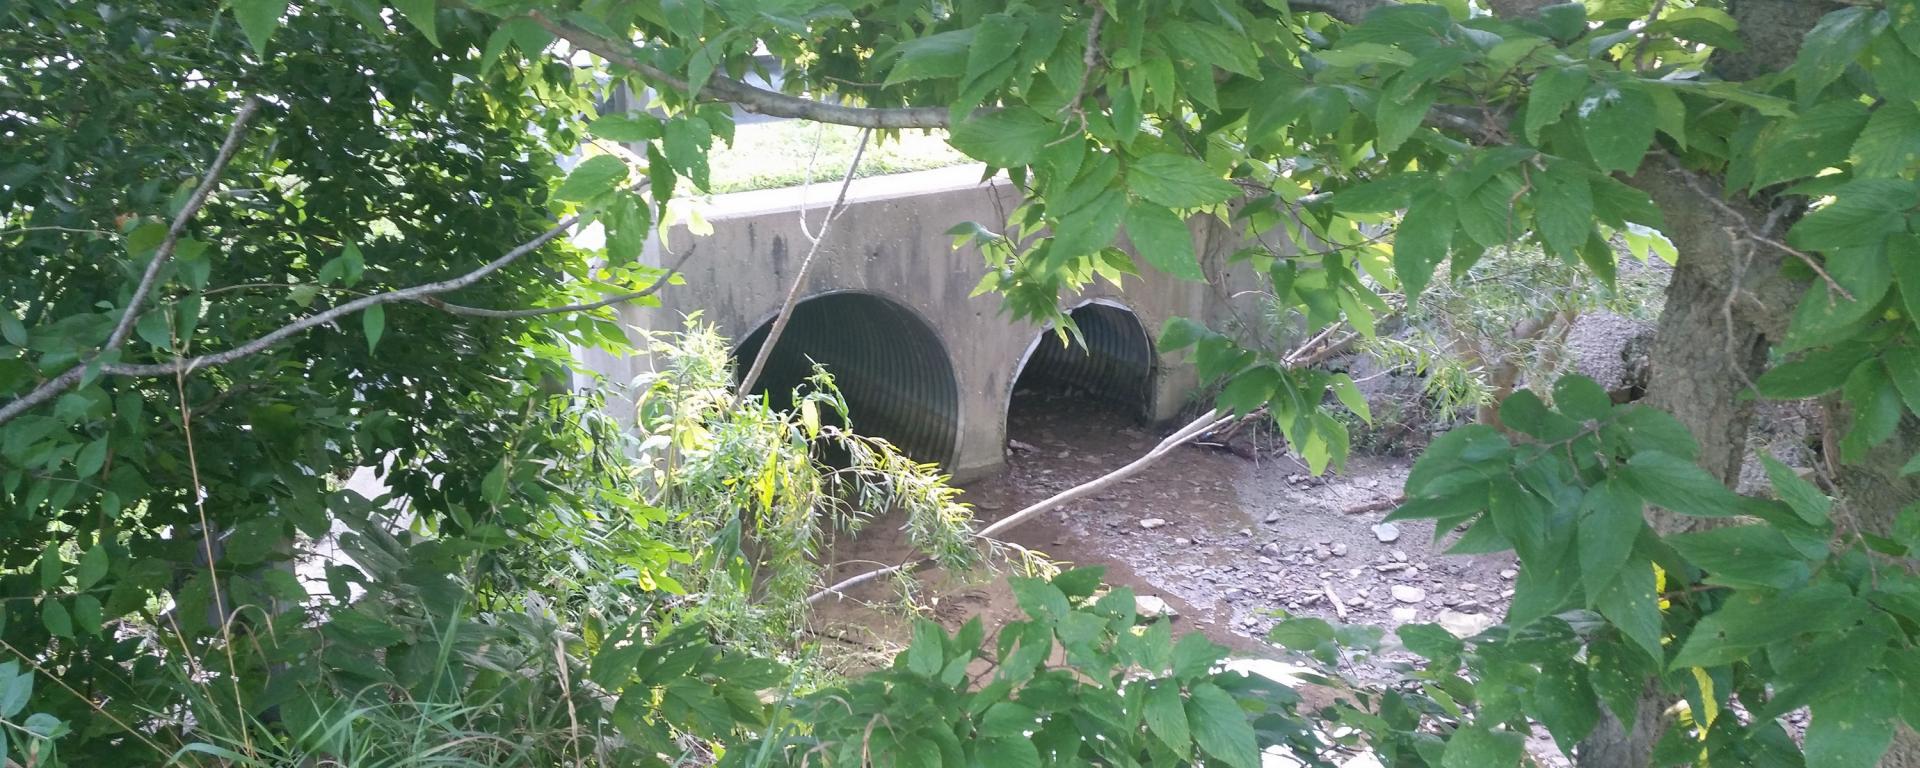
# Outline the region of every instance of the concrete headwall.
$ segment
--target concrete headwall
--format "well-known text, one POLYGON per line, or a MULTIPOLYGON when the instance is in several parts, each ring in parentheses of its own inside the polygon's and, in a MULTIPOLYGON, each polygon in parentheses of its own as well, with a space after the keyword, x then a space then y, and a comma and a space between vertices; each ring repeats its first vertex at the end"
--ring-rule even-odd
MULTIPOLYGON (((946 230, 961 222, 978 221, 998 231, 1019 200, 1017 190, 1003 178, 982 183, 980 167, 961 167, 859 180, 852 184, 844 210, 831 224, 800 290, 803 307, 808 300, 844 295, 875 297, 884 301, 822 302, 818 307, 866 305, 846 321, 861 324, 836 343, 869 346, 864 359, 915 366, 914 377, 951 376, 952 386, 928 397, 952 397, 952 428, 931 439, 952 444, 921 451, 961 479, 994 471, 1004 461, 1006 411, 1013 383, 1046 329, 1008 317, 997 295, 969 296, 988 268, 975 248, 953 249, 946 230), (918 322, 931 329, 939 350, 908 351, 915 334, 899 333, 918 322), (892 305, 890 315, 871 308, 892 305)), ((675 253, 698 249, 683 269, 687 285, 664 290, 660 308, 623 308, 622 319, 635 328, 674 330, 695 310, 734 341, 747 341, 773 318, 811 244, 802 228, 800 191, 783 189, 719 196, 707 210, 714 234, 696 239, 681 226, 669 235, 675 253)), ((1069 307, 1093 301, 1130 310, 1153 341, 1169 317, 1184 316, 1209 321, 1221 319, 1231 301, 1222 285, 1180 281, 1149 271, 1145 278, 1128 278, 1120 289, 1101 281, 1078 296, 1064 299, 1069 307)), ((1147 390, 1149 419, 1165 420, 1176 416, 1198 384, 1191 366, 1155 357, 1147 390)), ((1205 265, 1228 286, 1249 280, 1246 266, 1226 263, 1241 242, 1227 227, 1212 219, 1196 219, 1193 229, 1205 265)), ((638 356, 589 360, 613 382, 624 383, 650 363, 638 356)), ((805 207, 809 227, 817 233, 837 187, 821 183, 811 188, 805 207)), ((873 398, 909 399, 920 396, 895 382, 848 382, 841 371, 843 389, 865 385, 873 398)), ((673 260, 653 241, 641 258, 657 266, 673 260)), ((888 378, 884 364, 866 363, 876 377, 888 378)))

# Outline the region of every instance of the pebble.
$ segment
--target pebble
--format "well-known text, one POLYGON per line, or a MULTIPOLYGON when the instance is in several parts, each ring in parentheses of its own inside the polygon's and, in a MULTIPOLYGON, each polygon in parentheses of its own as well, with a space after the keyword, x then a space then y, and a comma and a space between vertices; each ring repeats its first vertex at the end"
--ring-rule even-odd
POLYGON ((1391 596, 1398 602, 1413 604, 1424 602, 1428 597, 1424 589, 1408 585, 1393 585, 1390 589, 1391 596))
POLYGON ((1259 547, 1258 552, 1262 555, 1276 558, 1285 556, 1280 546, 1277 542, 1269 542, 1259 547))
POLYGON ((1409 561, 1409 555, 1403 550, 1396 549, 1391 551, 1390 556, 1394 561, 1404 563, 1409 561))
POLYGON ((1262 523, 1271 524, 1279 522, 1282 516, 1279 511, 1275 510, 1276 511, 1270 511, 1264 518, 1262 523))
POLYGON ((1165 526, 1169 524, 1167 520, 1155 517, 1157 518, 1147 518, 1143 519, 1138 522, 1139 527, 1146 530, 1154 530, 1165 526))
POLYGON ((1504 569, 1498 572, 1503 579, 1511 580, 1517 577, 1517 571, 1513 569, 1504 569))
POLYGON ((1333 556, 1338 557, 1344 557, 1348 554, 1349 548, 1346 543, 1335 543, 1330 550, 1333 556))
POLYGON ((1395 607, 1390 610, 1390 615, 1393 621, 1402 624, 1413 622, 1418 618, 1418 609, 1411 607, 1395 607))
POLYGON ((1175 544, 1181 546, 1187 546, 1193 544, 1193 540, 1182 537, 1177 537, 1173 540, 1175 544))
POLYGON ((1135 600, 1136 613, 1140 618, 1151 620, 1163 617, 1174 617, 1180 615, 1165 600, 1157 596, 1143 595, 1136 595, 1135 600))
POLYGON ((1252 536, 1252 532, 1250 528, 1243 528, 1238 531, 1239 535, 1251 537, 1252 536))
POLYGON ((1475 592, 1479 589, 1479 585, 1472 583, 1462 583, 1458 585, 1458 589, 1467 592, 1475 592))
POLYGON ((1400 536, 1400 532, 1397 526, 1392 523, 1382 523, 1372 526, 1372 530, 1380 542, 1385 543, 1391 543, 1398 540, 1400 536))
POLYGON ((1497 623, 1492 617, 1476 613, 1467 613, 1451 610, 1443 610, 1437 615, 1435 622, 1452 634, 1463 639, 1480 634, 1497 623))

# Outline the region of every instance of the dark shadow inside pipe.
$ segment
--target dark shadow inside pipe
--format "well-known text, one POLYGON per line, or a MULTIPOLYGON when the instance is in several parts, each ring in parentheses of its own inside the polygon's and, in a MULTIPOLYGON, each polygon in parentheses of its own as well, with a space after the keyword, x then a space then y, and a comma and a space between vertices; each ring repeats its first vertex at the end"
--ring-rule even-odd
POLYGON ((1044 332, 1016 378, 1009 409, 1012 416, 1040 401, 1070 397, 1098 404, 1144 423, 1152 414, 1151 383, 1156 361, 1151 340, 1136 315, 1126 308, 1091 302, 1068 313, 1080 331, 1080 341, 1069 337, 1064 345, 1051 328, 1044 332))
MULTIPOLYGON (((955 373, 939 334, 915 313, 888 298, 866 293, 836 293, 800 301, 754 388, 777 408, 791 408, 793 391, 805 383, 816 362, 825 366, 845 398, 855 433, 887 439, 915 460, 951 466, 957 444, 959 399, 955 373)), ((770 319, 739 343, 735 351, 736 377, 743 376, 763 345, 772 326, 770 319)))

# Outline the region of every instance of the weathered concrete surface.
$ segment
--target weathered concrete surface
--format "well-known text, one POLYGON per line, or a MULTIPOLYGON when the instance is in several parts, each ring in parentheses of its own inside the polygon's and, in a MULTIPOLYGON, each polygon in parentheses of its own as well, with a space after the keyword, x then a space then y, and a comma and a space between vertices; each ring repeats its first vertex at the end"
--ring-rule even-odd
MULTIPOLYGON (((1003 178, 981 182, 982 168, 971 166, 857 180, 849 190, 847 206, 831 225, 801 289, 802 300, 849 292, 872 294, 896 303, 936 331, 958 389, 958 424, 946 469, 962 479, 995 470, 1004 460, 1006 411, 1012 385, 1044 329, 1008 318, 997 295, 969 296, 988 268, 975 248, 953 249, 946 230, 963 221, 978 221, 997 231, 1019 201, 1017 190, 1003 178)), ((681 226, 668 235, 673 249, 698 248, 684 269, 686 284, 663 292, 661 308, 623 308, 622 319, 635 328, 675 331, 695 311, 729 338, 741 341, 772 319, 810 245, 801 225, 799 190, 783 189, 718 196, 706 212, 714 234, 695 238, 681 226)), ((1169 317, 1186 316, 1208 323, 1226 313, 1227 290, 1150 273, 1147 278, 1127 278, 1123 290, 1101 282, 1066 302, 1069 307, 1096 300, 1129 308, 1153 340, 1169 317)), ((1156 422, 1176 416, 1198 384, 1191 366, 1158 359, 1151 374, 1148 413, 1156 422)), ((1193 229, 1204 264, 1228 286, 1251 280, 1247 265, 1226 263, 1240 241, 1217 219, 1196 219, 1193 229)), ((628 382, 649 363, 639 355, 618 359, 596 356, 588 360, 613 383, 628 382)), ((805 200, 810 228, 817 232, 837 187, 816 183, 805 200)), ((662 264, 673 260, 653 241, 642 256, 645 263, 662 264)))

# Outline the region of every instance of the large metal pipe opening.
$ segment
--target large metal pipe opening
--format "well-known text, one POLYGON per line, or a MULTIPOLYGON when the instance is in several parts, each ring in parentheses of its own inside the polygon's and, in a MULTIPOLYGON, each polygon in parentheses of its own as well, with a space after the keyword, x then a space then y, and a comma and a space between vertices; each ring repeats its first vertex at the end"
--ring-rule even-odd
POLYGON ((1101 401, 1142 421, 1152 414, 1152 379, 1156 362, 1152 342, 1140 320, 1130 309, 1114 304, 1096 301, 1080 306, 1069 313, 1083 340, 1063 344, 1051 328, 1043 332, 1031 348, 1014 384, 1014 398, 1041 393, 1065 393, 1101 401))
MULTIPOLYGON (((918 314, 895 302, 874 294, 849 292, 824 295, 799 302, 754 389, 767 396, 775 407, 791 407, 791 393, 812 375, 815 362, 826 368, 847 401, 855 432, 886 439, 917 460, 950 466, 957 453, 959 406, 958 388, 950 357, 936 332, 918 314)), ((771 318, 740 342, 735 351, 736 376, 742 376, 765 342, 772 325, 771 318)))

